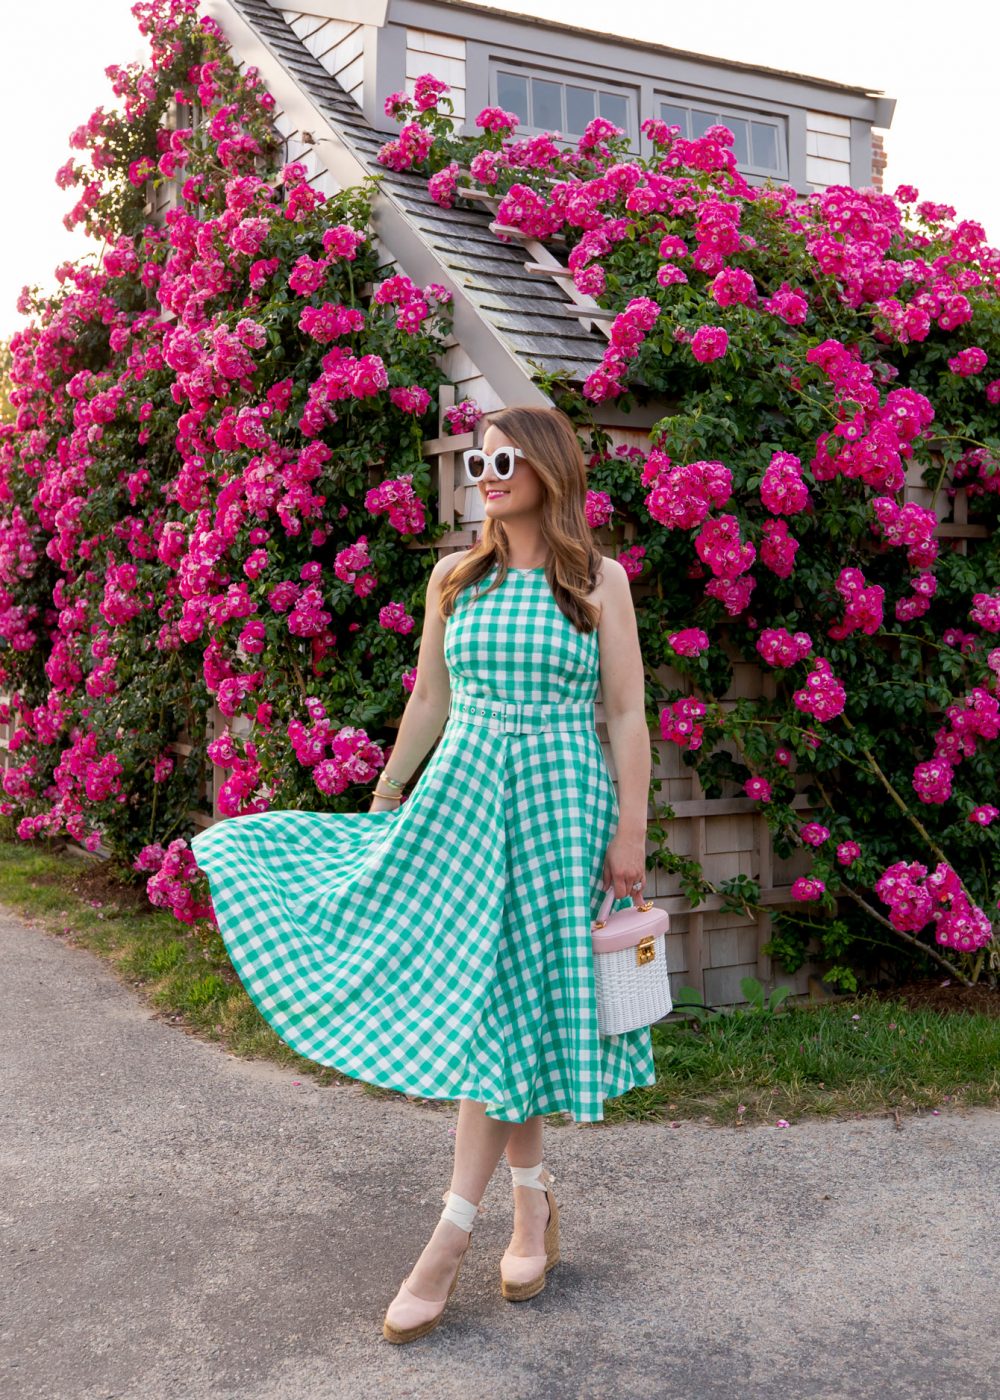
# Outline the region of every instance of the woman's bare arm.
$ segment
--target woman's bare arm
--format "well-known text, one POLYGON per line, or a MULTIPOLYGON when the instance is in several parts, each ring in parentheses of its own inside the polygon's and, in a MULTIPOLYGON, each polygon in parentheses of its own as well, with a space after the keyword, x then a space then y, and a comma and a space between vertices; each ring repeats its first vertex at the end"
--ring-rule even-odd
POLYGON ((634 606, 627 573, 619 561, 605 558, 604 562, 603 607, 598 629, 601 688, 608 732, 617 773, 619 812, 619 831, 645 836, 651 774, 651 747, 645 709, 644 673, 634 606))
MULTIPOLYGON (((440 558, 430 573, 426 592, 424 620, 418 656, 416 681, 405 708, 393 747, 384 771, 395 780, 406 784, 439 737, 450 707, 450 683, 444 655, 444 620, 438 615, 441 581, 460 555, 456 554, 440 558)), ((381 781, 377 786, 387 794, 387 804, 399 805, 389 794, 389 785, 381 781)), ((372 802, 377 803, 381 800, 375 795, 372 802)))

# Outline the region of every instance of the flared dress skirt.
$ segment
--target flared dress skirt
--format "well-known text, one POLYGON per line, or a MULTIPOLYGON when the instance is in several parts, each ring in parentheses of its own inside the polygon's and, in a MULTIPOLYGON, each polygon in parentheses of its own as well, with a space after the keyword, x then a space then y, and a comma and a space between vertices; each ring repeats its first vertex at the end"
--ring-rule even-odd
MULTIPOLYGON (((452 691, 448 718, 436 747, 408 797, 392 810, 356 813, 273 810, 223 819, 192 838, 195 861, 208 876, 214 912, 233 965, 257 1008, 280 1038, 304 1057, 375 1085, 423 1098, 482 1101, 490 1118, 511 1123, 562 1110, 579 1122, 601 1121, 604 1101, 655 1081, 650 1029, 605 1036, 599 1034, 590 931, 606 892, 602 882, 605 853, 618 825, 618 803, 596 728, 594 704, 599 678, 598 633, 581 634, 559 608, 542 569, 512 570, 495 589, 496 569, 460 592, 445 626, 444 652, 452 691)), ((613 910, 631 905, 631 895, 615 900, 613 910)))

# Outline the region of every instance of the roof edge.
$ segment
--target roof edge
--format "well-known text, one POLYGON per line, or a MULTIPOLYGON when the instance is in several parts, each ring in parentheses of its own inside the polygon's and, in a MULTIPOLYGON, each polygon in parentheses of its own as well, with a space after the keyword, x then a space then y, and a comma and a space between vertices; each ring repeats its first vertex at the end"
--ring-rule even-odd
MULTIPOLYGON (((323 18, 365 24, 380 28, 385 27, 389 0, 308 0, 308 9, 305 13, 323 18)), ((265 0, 269 5, 281 18, 285 19, 285 14, 293 9, 291 0, 265 0)))
MULTIPOLYGON (((469 343, 475 330, 481 332, 476 345, 475 366, 503 399, 550 406, 551 401, 498 331, 481 313, 451 269, 446 268, 391 194, 381 186, 372 204, 372 230, 381 247, 418 283, 440 280, 452 293, 453 332, 461 342, 469 343)), ((273 50, 231 0, 204 0, 205 12, 218 23, 226 39, 245 61, 254 62, 281 109, 302 128, 303 115, 317 133, 315 144, 323 148, 323 157, 331 179, 342 190, 371 174, 332 114, 322 111, 278 53, 273 50)))
POLYGON ((474 0, 384 0, 387 20, 402 24, 407 22, 407 11, 426 6, 432 10, 465 12, 516 22, 557 33, 573 34, 619 47, 637 49, 683 59, 701 59, 721 67, 737 71, 757 73, 848 94, 876 99, 884 98, 884 90, 842 83, 808 74, 725 58, 706 53, 664 45, 634 36, 626 36, 599 31, 518 11, 478 3, 474 0))

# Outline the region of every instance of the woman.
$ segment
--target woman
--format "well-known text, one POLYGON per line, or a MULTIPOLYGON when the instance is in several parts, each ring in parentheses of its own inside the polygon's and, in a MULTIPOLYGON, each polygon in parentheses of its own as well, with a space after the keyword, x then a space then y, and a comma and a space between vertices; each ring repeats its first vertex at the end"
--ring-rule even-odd
POLYGON ((360 1079, 417 1096, 460 1100, 451 1183, 437 1227, 385 1314, 383 1336, 407 1342, 437 1326, 455 1285, 483 1192, 505 1150, 514 1186, 514 1232, 501 1263, 501 1291, 511 1301, 535 1296, 558 1257, 558 1212, 543 1159, 543 1114, 563 1110, 580 1122, 603 1119, 603 1100, 656 1081, 649 1028, 607 1037, 598 1033, 589 927, 613 881, 616 901, 643 903, 646 812, 651 764, 641 656, 627 573, 593 545, 585 511, 587 467, 571 421, 557 409, 512 407, 490 415, 482 452, 466 453, 466 471, 485 501, 482 539, 471 549, 439 559, 429 576, 416 682, 368 813, 263 812, 221 821, 193 839, 195 855, 209 877, 216 915, 234 964, 259 1009, 281 1037, 303 1055, 360 1079), (599 678, 619 781, 620 807, 595 728, 593 705, 599 678), (440 742, 405 804, 400 791, 440 735, 440 742))

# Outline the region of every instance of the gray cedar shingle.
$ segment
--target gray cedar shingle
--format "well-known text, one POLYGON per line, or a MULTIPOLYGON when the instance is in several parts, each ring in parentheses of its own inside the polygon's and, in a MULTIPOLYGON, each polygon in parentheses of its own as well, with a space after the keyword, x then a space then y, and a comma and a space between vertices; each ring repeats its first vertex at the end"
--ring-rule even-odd
POLYGON ((287 69, 361 161, 382 179, 382 184, 434 252, 445 276, 461 286, 480 314, 503 337, 531 374, 532 368, 564 372, 580 382, 599 365, 607 339, 585 329, 555 283, 524 271, 525 254, 517 245, 503 243, 488 229, 494 215, 477 207, 440 208, 428 194, 425 177, 406 172, 394 172, 377 163, 376 154, 388 137, 372 129, 355 101, 321 66, 278 12, 265 0, 228 0, 287 69))

